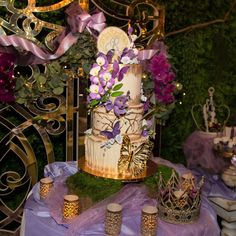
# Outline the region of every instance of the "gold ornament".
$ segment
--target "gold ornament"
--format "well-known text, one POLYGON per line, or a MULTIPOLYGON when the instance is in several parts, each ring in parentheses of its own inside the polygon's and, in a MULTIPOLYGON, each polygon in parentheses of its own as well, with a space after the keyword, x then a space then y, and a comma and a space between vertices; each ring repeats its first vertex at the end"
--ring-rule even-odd
POLYGON ((120 153, 120 158, 118 162, 118 170, 120 174, 124 174, 128 172, 132 173, 132 175, 137 176, 143 172, 146 168, 147 164, 147 160, 150 158, 152 149, 153 147, 153 143, 149 141, 146 142, 136 147, 132 144, 130 139, 128 135, 123 136, 123 140, 120 153))

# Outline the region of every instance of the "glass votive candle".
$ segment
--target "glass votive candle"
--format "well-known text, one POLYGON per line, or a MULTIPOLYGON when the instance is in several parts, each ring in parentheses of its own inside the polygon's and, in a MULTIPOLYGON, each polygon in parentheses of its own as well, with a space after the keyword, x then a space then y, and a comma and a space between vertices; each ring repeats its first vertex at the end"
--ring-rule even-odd
POLYGON ((52 179, 48 177, 44 178, 43 177, 40 181, 40 199, 45 199, 48 195, 50 191, 53 186, 53 179, 52 179))
POLYGON ((156 236, 157 230, 157 226, 158 210, 157 208, 153 206, 146 205, 142 208, 141 217, 141 234, 144 236, 156 236))
POLYGON ((76 195, 66 195, 64 196, 63 213, 63 217, 65 220, 69 220, 73 218, 79 214, 79 197, 76 195))
POLYGON ((119 235, 121 230, 122 218, 122 206, 119 204, 115 203, 111 203, 107 205, 105 216, 105 233, 108 235, 119 235))

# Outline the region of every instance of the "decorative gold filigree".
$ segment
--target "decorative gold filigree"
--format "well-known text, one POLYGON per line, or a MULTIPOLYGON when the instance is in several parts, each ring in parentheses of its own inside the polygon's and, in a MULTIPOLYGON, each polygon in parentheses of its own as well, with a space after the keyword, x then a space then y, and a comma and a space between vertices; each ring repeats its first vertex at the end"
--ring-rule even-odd
POLYGON ((91 0, 93 4, 110 17, 121 20, 118 22, 123 25, 119 26, 122 28, 127 28, 130 22, 132 26, 135 30, 135 34, 139 35, 137 41, 148 45, 152 43, 155 39, 159 39, 164 37, 165 33, 164 29, 165 19, 165 7, 156 4, 151 0, 135 0, 130 2, 125 0, 117 1, 114 0, 110 1, 114 4, 108 6, 101 0, 91 0), (116 10, 119 9, 119 11, 116 10))
POLYGON ((36 7, 36 0, 28 0, 28 4, 25 8, 21 9, 17 9, 14 5, 14 0, 4 0, 0 2, 0 6, 6 7, 9 12, 12 13, 8 21, 0 17, 0 28, 2 34, 6 34, 4 28, 8 30, 17 35, 30 40, 34 42, 39 45, 42 45, 42 42, 37 39, 36 37, 42 30, 44 27, 52 31, 45 38, 45 43, 49 46, 51 40, 62 32, 64 28, 63 26, 52 23, 46 22, 37 18, 34 14, 34 12, 41 13, 45 12, 49 12, 58 10, 70 4, 74 0, 64 0, 54 4, 48 6, 44 6, 36 7), (18 22, 25 17, 22 23, 22 28, 20 27, 18 22))
POLYGON ((147 165, 147 161, 151 156, 151 154, 153 146, 152 142, 148 141, 145 142, 137 146, 131 143, 131 141, 128 135, 123 136, 123 140, 120 153, 120 158, 118 162, 118 170, 120 174, 130 173, 134 176, 137 176, 141 174, 146 169, 147 165))

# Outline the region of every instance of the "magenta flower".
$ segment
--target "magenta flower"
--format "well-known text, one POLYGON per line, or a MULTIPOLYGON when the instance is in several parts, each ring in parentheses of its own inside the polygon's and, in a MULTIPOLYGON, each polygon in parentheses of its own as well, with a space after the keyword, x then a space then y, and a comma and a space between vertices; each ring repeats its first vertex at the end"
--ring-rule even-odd
POLYGON ((13 54, 9 54, 3 53, 1 54, 0 55, 0 102, 4 102, 9 103, 15 101, 14 89, 15 89, 14 69, 14 65, 15 59, 13 54))
POLYGON ((149 68, 153 78, 154 84, 154 90, 156 97, 156 98, 160 103, 165 104, 169 104, 175 101, 175 97, 174 97, 173 93, 176 89, 176 86, 172 83, 175 78, 175 75, 171 69, 171 66, 165 53, 163 52, 159 54, 154 56, 151 60, 149 68))

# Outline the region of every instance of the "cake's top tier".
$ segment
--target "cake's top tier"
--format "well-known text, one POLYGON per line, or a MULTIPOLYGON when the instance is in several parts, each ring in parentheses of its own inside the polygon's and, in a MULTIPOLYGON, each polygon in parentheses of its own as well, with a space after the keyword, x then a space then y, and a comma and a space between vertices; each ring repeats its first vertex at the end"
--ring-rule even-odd
MULTIPOLYGON (((125 73, 123 78, 122 81, 123 86, 122 87, 120 90, 121 91, 125 94, 129 93, 129 99, 128 104, 131 105, 138 105, 140 102, 141 92, 141 88, 142 70, 142 66, 138 64, 131 64, 133 65, 129 65, 129 68, 127 72, 125 73)), ((119 65, 121 68, 127 66, 121 64, 119 65)))
POLYGON ((139 50, 134 45, 133 40, 133 36, 116 27, 108 27, 99 34, 97 45, 99 51, 97 55, 96 61, 92 66, 90 73, 90 78, 91 84, 89 88, 88 104, 90 109, 100 106, 105 107, 108 112, 117 108, 122 109, 121 114, 114 113, 119 117, 124 114, 124 110, 128 108, 128 105, 137 105, 140 103, 141 91, 142 67, 138 58, 139 50))

